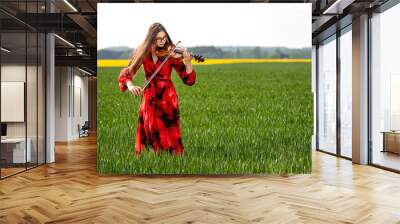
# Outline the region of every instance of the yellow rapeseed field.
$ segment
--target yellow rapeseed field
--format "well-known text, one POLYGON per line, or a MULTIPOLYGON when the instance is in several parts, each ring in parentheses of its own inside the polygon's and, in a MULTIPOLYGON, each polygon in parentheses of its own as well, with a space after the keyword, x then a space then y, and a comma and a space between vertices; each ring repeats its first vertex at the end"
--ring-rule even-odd
MULTIPOLYGON (((242 59, 207 59, 203 62, 199 63, 193 60, 193 64, 203 65, 218 64, 223 64, 244 63, 250 63, 271 62, 311 62, 311 59, 260 59, 244 58, 242 59)), ((129 61, 130 60, 116 60, 112 59, 114 60, 97 60, 97 66, 100 67, 124 67, 128 65, 129 61)))

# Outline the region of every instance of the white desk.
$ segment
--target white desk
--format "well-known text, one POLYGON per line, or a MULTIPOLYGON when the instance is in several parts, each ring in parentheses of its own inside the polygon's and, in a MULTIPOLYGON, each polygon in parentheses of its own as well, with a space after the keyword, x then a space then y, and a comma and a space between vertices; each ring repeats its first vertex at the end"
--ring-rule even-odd
POLYGON ((27 149, 25 152, 25 138, 7 138, 5 139, 1 139, 1 141, 2 147, 7 146, 5 147, 15 146, 12 148, 13 154, 13 158, 12 162, 15 163, 20 163, 31 162, 31 148, 32 142, 30 138, 27 138, 27 149), (24 160, 27 159, 26 161, 24 160))

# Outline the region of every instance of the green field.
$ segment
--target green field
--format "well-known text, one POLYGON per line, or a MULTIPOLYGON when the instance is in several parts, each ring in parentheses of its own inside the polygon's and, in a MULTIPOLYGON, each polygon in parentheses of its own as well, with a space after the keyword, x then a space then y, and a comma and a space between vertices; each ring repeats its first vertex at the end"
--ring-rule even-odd
MULTIPOLYGON (((251 63, 247 64, 204 65, 194 67, 197 73, 197 79, 194 86, 185 86, 174 71, 172 75, 174 84, 178 93, 183 143, 185 150, 184 157, 175 157, 166 153, 158 156, 151 150, 145 150, 139 158, 134 155, 135 136, 140 98, 135 98, 130 92, 120 93, 117 80, 120 68, 98 68, 98 115, 97 164, 98 172, 102 174, 256 174, 272 173, 276 174, 311 173, 311 138, 313 130, 313 107, 311 87, 311 63, 251 63)), ((142 86, 144 77, 142 72, 135 78, 134 83, 142 86)))

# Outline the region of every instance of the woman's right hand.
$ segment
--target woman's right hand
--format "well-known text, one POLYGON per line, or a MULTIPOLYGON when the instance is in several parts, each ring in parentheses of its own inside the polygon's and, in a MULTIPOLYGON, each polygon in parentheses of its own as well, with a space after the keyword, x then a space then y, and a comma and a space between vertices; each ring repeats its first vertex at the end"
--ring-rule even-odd
POLYGON ((141 95, 142 91, 143 91, 141 87, 139 86, 134 86, 132 82, 130 81, 128 81, 127 84, 129 91, 131 91, 134 96, 138 96, 141 95))

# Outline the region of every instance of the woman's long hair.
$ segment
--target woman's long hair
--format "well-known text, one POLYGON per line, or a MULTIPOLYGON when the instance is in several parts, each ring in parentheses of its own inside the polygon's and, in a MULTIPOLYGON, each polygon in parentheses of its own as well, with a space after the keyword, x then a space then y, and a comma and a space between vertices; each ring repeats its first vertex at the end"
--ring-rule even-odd
POLYGON ((173 43, 168 33, 163 25, 159 23, 153 23, 150 27, 143 43, 138 46, 133 53, 132 57, 129 64, 131 73, 136 74, 142 64, 142 60, 148 53, 153 43, 155 43, 155 37, 157 36, 158 32, 163 31, 166 33, 167 38, 166 42, 164 46, 166 48, 172 44, 174 44, 173 43))

